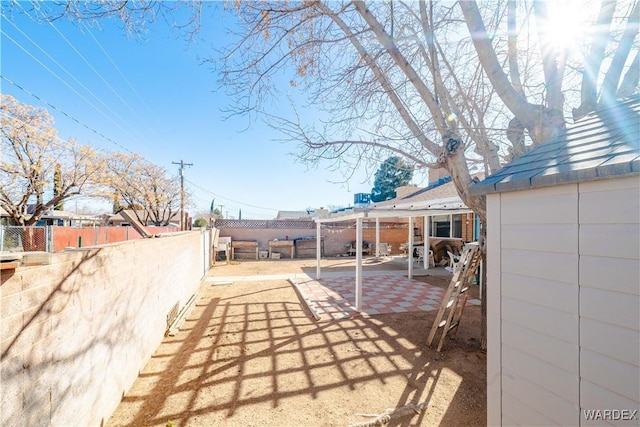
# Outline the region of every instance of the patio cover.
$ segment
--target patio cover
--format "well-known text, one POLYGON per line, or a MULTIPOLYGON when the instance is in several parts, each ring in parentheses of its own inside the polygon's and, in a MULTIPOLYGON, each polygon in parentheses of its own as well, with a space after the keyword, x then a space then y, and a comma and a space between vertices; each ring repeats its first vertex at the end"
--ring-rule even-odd
MULTIPOLYGON (((378 256, 380 219, 401 218, 408 218, 408 252, 409 256, 408 269, 408 278, 413 278, 413 218, 423 216, 427 229, 429 223, 428 218, 433 215, 450 214, 460 214, 473 213, 470 209, 463 205, 458 199, 458 203, 447 201, 448 207, 437 207, 446 205, 433 201, 429 202, 429 208, 421 208, 414 204, 412 209, 391 208, 383 209, 379 208, 365 209, 358 212, 350 212, 326 216, 316 219, 317 244, 316 251, 316 258, 317 262, 316 271, 317 279, 321 279, 321 228, 323 223, 350 222, 356 221, 356 248, 362 248, 362 221, 375 220, 376 224, 376 254, 378 256)), ((355 291, 356 309, 359 313, 362 309, 362 251, 356 251, 356 264, 355 278, 356 293, 355 291)), ((425 232, 425 248, 429 248, 429 231, 428 228, 425 232)), ((424 256, 423 260, 425 269, 429 268, 428 256, 424 256)))

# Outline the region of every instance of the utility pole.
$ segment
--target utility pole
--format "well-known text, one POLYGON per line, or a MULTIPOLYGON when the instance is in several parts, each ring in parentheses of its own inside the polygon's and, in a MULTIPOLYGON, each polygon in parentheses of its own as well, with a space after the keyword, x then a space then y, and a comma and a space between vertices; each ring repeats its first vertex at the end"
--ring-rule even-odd
POLYGON ((223 220, 225 218, 223 208, 226 205, 221 205, 223 204, 219 205, 220 207, 220 213, 222 217, 223 220))
POLYGON ((193 166, 193 163, 185 163, 181 159, 180 162, 172 162, 172 164, 180 165, 179 170, 181 184, 180 219, 180 230, 183 231, 185 230, 185 223, 184 200, 184 166, 193 166))

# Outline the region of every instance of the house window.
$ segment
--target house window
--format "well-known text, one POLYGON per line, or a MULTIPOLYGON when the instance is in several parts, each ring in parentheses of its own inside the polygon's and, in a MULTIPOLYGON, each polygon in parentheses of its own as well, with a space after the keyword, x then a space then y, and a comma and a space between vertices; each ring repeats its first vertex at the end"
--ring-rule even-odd
POLYGON ((452 224, 451 237, 454 238, 462 238, 462 227, 463 221, 462 214, 455 214, 453 215, 452 216, 452 224))
POLYGON ((462 238, 462 230, 463 218, 462 214, 455 214, 451 215, 436 215, 431 217, 430 237, 453 238, 462 238))
POLYGON ((431 217, 431 222, 430 235, 433 237, 450 237, 450 215, 438 215, 431 217))

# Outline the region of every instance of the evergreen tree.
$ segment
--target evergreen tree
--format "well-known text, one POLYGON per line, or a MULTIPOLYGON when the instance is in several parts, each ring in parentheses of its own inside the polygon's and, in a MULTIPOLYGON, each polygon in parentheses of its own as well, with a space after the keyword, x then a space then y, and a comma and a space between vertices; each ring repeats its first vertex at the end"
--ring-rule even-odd
MULTIPOLYGON (((58 163, 56 163, 54 171, 53 184, 53 194, 54 198, 60 196, 61 192, 62 184, 62 180, 61 165, 58 163)), ((60 211, 64 210, 64 204, 62 199, 55 205, 54 209, 60 211)))
POLYGON ((381 165, 375 175, 374 186, 371 192, 371 202, 379 202, 395 198, 397 188, 408 184, 411 180, 413 175, 413 167, 408 165, 398 156, 392 156, 385 160, 381 165))

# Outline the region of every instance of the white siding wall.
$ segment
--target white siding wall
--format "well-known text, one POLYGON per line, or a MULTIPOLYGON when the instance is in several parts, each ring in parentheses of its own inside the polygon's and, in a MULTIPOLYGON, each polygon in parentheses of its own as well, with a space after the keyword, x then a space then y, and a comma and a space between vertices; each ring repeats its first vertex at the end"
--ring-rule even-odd
MULTIPOLYGON (((640 178, 628 178, 580 184, 579 219, 580 223, 579 248, 581 257, 580 268, 580 369, 581 377, 580 400, 581 408, 585 410, 610 409, 640 409, 640 187, 640 178)), ((587 422, 583 418, 583 425, 601 425, 602 421, 587 422)), ((628 425, 640 425, 637 419, 626 423, 628 425)), ((622 421, 611 420, 611 424, 625 425, 622 421)))
POLYGON ((488 283, 488 425, 589 425, 581 410, 638 409, 640 405, 640 185, 637 177, 490 195, 487 199, 488 213, 488 283))

